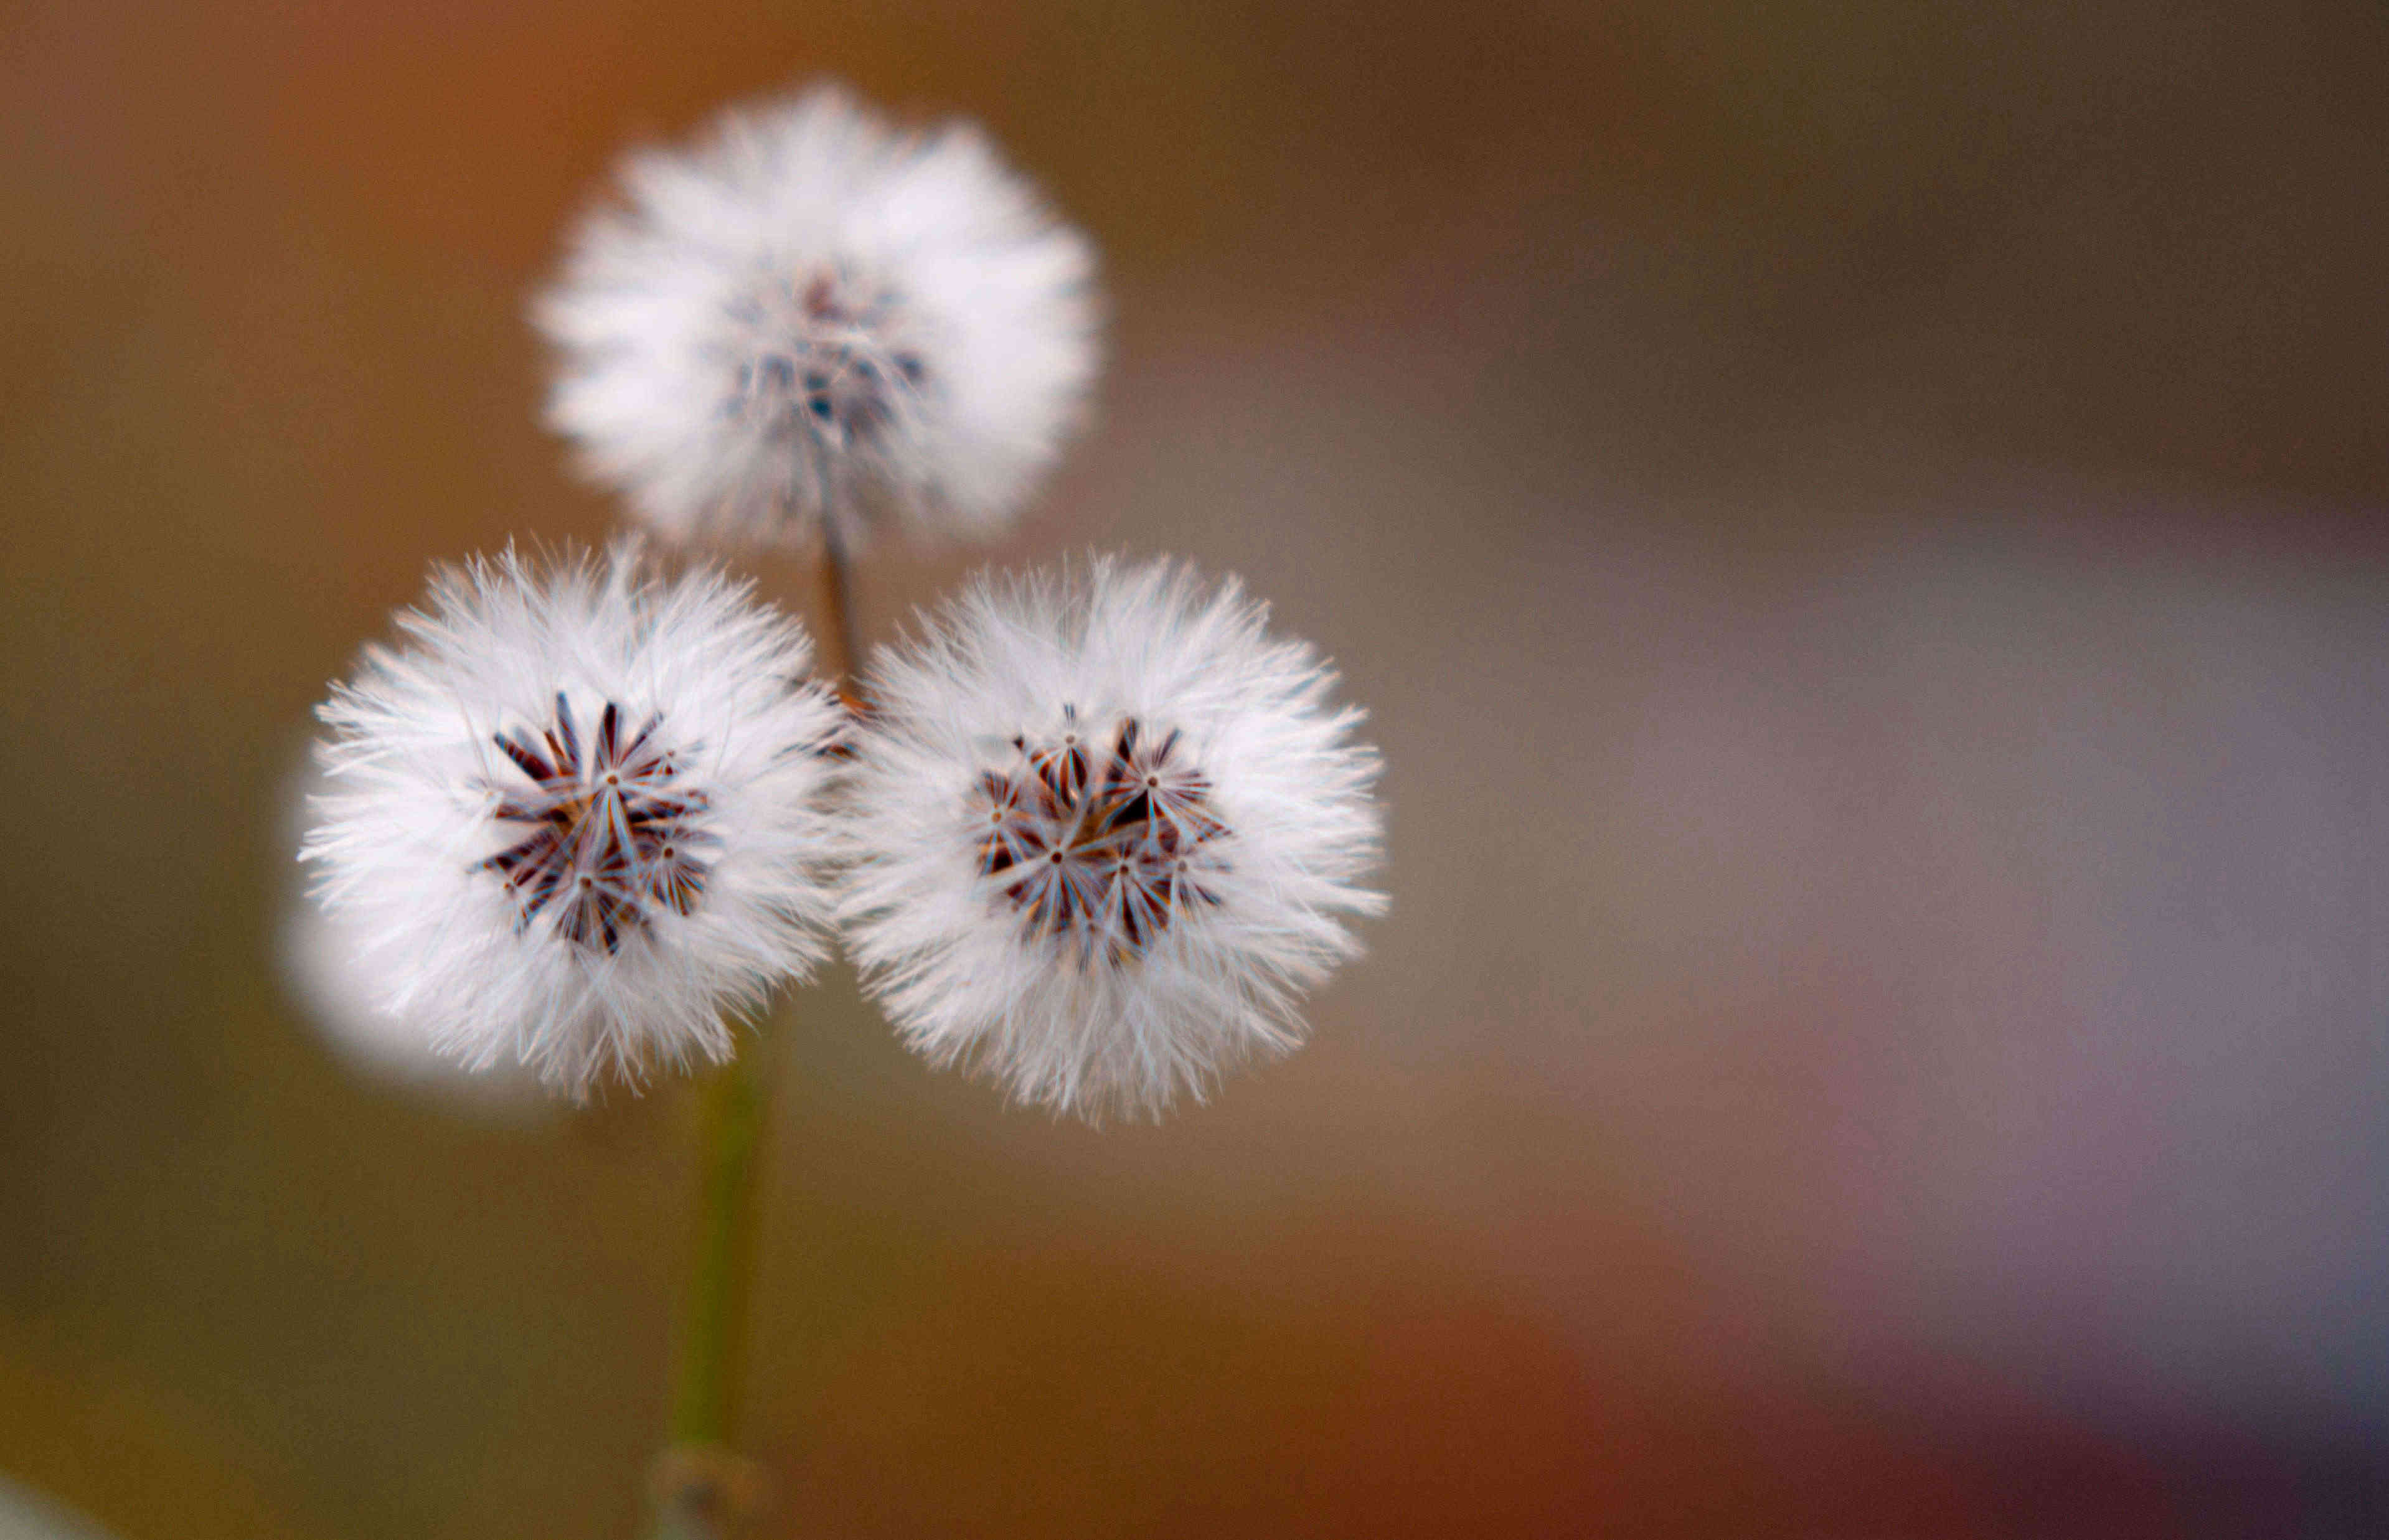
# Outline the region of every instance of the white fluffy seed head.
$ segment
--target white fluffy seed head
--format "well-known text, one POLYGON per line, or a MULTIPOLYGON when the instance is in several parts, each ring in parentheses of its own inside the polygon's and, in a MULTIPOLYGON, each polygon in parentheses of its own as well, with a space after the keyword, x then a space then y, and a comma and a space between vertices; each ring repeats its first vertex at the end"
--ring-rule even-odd
POLYGON ((300 857, 315 864, 317 895, 350 939, 356 980, 386 1014, 426 1033, 434 1050, 475 1067, 518 1061, 576 1097, 610 1074, 635 1083, 656 1065, 727 1058, 734 1045, 722 1013, 756 1008, 774 986, 806 975, 822 955, 829 828, 824 800, 844 714, 827 691, 808 678, 811 649, 801 626, 752 599, 748 586, 706 569, 662 579, 626 543, 602 558, 569 555, 543 573, 513 553, 436 571, 427 603, 398 617, 402 645, 368 647, 359 670, 318 711, 330 731, 316 751, 326 780, 300 857))
MULTIPOLYGON (((344 1066, 364 1079, 477 1113, 515 1114, 544 1106, 535 1074, 511 1063, 477 1072, 434 1050, 431 1035, 420 1023, 390 1012, 386 1003, 399 983, 387 971, 398 961, 370 947, 371 936, 348 911, 333 913, 303 890, 302 869, 294 865, 282 893, 275 957, 289 1000, 344 1066)), ((329 787, 326 776, 311 760, 289 778, 286 790, 286 836, 280 850, 285 861, 300 846, 314 819, 315 802, 329 787)))
POLYGON ((825 84, 783 101, 726 111, 690 149, 634 153, 620 172, 625 203, 594 211, 580 227, 559 281, 537 301, 534 317, 558 354, 549 421, 579 446, 584 469, 627 493, 634 512, 668 537, 804 543, 828 524, 850 548, 888 515, 918 536, 986 537, 1007 525, 1081 416, 1098 361, 1094 250, 1080 233, 1061 223, 975 127, 958 123, 901 134, 840 88, 825 84))
POLYGON ((1329 704, 1336 676, 1307 644, 1269 636, 1265 610, 1233 580, 1207 589, 1183 566, 1099 561, 1056 575, 979 579, 910 640, 874 657, 852 767, 840 916, 867 985, 908 1043, 938 1064, 962 1063, 1003 1080, 1017 1099, 1087 1116, 1158 1114, 1180 1093, 1200 1100, 1220 1071, 1247 1058, 1288 1051, 1302 1040, 1299 998, 1358 948, 1347 922, 1383 911, 1385 897, 1361 885, 1380 857, 1376 752, 1349 741, 1361 712, 1329 704))
POLYGON ((334 913, 304 894, 293 896, 282 913, 276 939, 283 979, 292 999, 344 1067, 362 1079, 441 1103, 452 1109, 498 1115, 533 1114, 550 1104, 534 1072, 511 1061, 476 1070, 434 1050, 432 1034, 419 1022, 390 1011, 387 1002, 393 982, 382 976, 390 961, 369 947, 370 935, 347 913, 334 913))

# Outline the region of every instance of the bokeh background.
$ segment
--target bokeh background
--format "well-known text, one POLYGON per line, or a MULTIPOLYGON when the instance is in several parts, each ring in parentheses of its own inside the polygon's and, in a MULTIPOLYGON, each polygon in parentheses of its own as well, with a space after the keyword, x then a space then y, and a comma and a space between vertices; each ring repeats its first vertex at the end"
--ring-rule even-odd
MULTIPOLYGON (((1114 322, 1099 424, 997 560, 1168 550, 1244 575, 1338 659, 1388 758, 1394 912, 1316 1005, 1312 1046, 1156 1128, 1060 1126, 909 1059, 835 970, 780 1043, 746 1425, 778 1489, 768 1533, 811 1535, 2351 1535, 2389 1532, 2389 15, 2371 0, 2013 6, 796 4, 21 0, 0 17, 0 1471, 134 1539, 630 1534, 654 1445, 694 1177, 684 1088, 574 1112, 373 1078, 326 1044, 275 961, 291 882, 285 798, 313 702, 439 559, 525 539, 602 539, 613 515, 537 425, 543 367, 524 303, 622 145, 685 133, 723 101, 834 73, 906 114, 978 117, 1105 249, 1114 322)), ((980 557, 888 552, 861 578, 863 628, 882 636, 980 557)))

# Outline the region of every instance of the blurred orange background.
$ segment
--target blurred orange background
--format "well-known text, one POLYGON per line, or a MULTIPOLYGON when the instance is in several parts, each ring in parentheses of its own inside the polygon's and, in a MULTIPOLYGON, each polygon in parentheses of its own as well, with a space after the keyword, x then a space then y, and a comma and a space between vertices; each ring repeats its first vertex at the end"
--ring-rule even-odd
POLYGON ((0 93, 0 773, 12 790, 0 907, 0 1470, 134 1539, 629 1534, 655 1444, 694 1177, 684 1088, 572 1113, 455 1101, 358 1076, 283 988, 274 934, 294 887, 284 800, 316 699, 441 559, 526 540, 602 539, 614 515, 537 424, 543 368, 524 305, 622 146, 685 133, 726 101, 833 74, 906 115, 977 117, 1104 249, 1113 321, 1100 421, 1014 539, 993 553, 882 554, 859 579, 864 631, 881 637, 975 565, 1115 547, 1239 572, 1337 659, 1388 760, 1393 914, 1314 1006, 1314 1043, 1156 1128, 1062 1126, 909 1059, 837 968, 780 1042, 746 1419, 783 1534, 2330 1535, 2389 1533, 2389 16, 2379 5, 1208 6, 134 3, 14 6, 0 93))

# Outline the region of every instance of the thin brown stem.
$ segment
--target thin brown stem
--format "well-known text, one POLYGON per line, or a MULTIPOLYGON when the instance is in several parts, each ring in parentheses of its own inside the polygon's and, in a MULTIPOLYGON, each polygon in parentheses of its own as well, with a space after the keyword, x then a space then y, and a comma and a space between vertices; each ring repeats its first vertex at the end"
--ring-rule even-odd
POLYGON ((823 559, 818 571, 821 590, 824 674, 841 691, 850 687, 854 677, 857 650, 850 599, 850 562, 835 518, 824 523, 823 559))

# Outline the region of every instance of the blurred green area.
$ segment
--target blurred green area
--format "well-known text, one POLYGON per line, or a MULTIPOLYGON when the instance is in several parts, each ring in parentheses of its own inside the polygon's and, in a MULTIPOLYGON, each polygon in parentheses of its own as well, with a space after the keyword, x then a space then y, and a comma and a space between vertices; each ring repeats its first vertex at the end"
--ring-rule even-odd
MULTIPOLYGON (((2203 1534, 2283 1513, 2327 1534, 2377 1521, 2389 1382, 2386 1072, 2389 377, 2383 17, 2378 6, 1394 6, 113 4, 16 8, 0 104, 1 774, 13 793, 0 905, 0 1469, 136 1539, 629 1534, 663 1414, 665 1343, 693 1186, 684 1088, 543 1114, 373 1083, 326 1048, 275 974, 289 793, 312 704, 435 560, 520 539, 601 539, 611 515, 537 426, 541 363, 520 312, 570 217, 625 143, 683 131, 722 102, 826 71, 903 110, 979 116, 1105 249, 1116 326, 1102 422, 1001 560, 1120 544, 1240 571, 1341 661, 1390 763, 1396 913, 1316 1009, 1317 1043, 1157 1129, 1057 1126, 905 1058, 838 970, 797 1002, 772 1140, 747 1419, 786 1534, 2203 1534)), ((977 557, 891 552, 862 579, 865 631, 882 635, 977 557)))

